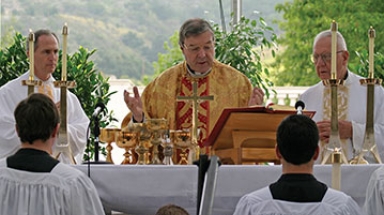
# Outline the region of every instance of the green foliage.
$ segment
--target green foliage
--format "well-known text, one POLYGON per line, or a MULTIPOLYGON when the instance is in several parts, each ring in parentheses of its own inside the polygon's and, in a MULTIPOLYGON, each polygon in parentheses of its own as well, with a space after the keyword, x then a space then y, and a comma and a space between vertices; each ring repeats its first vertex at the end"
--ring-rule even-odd
MULTIPOLYGON (((91 117, 95 106, 99 101, 106 105, 110 100, 110 96, 117 92, 109 92, 109 87, 108 78, 104 78, 103 75, 96 70, 94 62, 89 59, 96 51, 96 50, 89 51, 81 46, 79 50, 72 55, 67 55, 67 72, 68 80, 76 81, 76 88, 68 89, 77 96, 85 112, 90 119, 91 117)), ((14 42, 10 47, 0 50, 0 73, 1 77, 0 82, 0 86, 26 72, 29 68, 29 62, 25 50, 26 39, 19 32, 14 37, 14 42)), ((113 112, 109 111, 105 118, 100 120, 100 127, 105 127, 111 123, 114 120, 112 116, 113 112)), ((61 50, 59 56, 59 60, 57 68, 53 75, 56 80, 61 80, 61 71, 62 67, 61 60, 61 50)), ((92 133, 90 137, 90 146, 86 149, 86 153, 90 151, 90 158, 93 158, 93 147, 94 137, 92 133)), ((88 155, 84 153, 84 160, 88 160, 88 155)), ((105 148, 101 148, 102 152, 105 153, 105 148)))
MULTIPOLYGON (((266 78, 263 78, 262 73, 266 76, 269 75, 269 71, 262 62, 263 51, 266 49, 271 50, 273 57, 275 55, 276 41, 276 36, 272 28, 268 26, 262 18, 259 19, 259 22, 242 17, 238 24, 233 27, 234 30, 230 32, 223 32, 217 24, 213 25, 216 40, 215 45, 216 59, 221 62, 228 64, 245 74, 251 81, 254 86, 258 86, 263 87, 268 97, 269 94, 268 88, 274 84, 266 78)), ((159 54, 158 61, 153 64, 155 70, 154 75, 155 77, 166 69, 176 64, 184 59, 178 43, 178 32, 173 34, 168 43, 164 43, 164 48, 168 52, 164 54, 159 54)))
POLYGON ((20 33, 16 33, 14 37, 14 43, 8 47, 2 48, 0 51, 0 87, 6 83, 10 80, 14 79, 28 70, 29 66, 27 55, 25 51, 26 39, 20 33))
MULTIPOLYGON (((276 10, 283 14, 283 21, 278 22, 281 30, 286 31, 278 43, 286 48, 281 54, 277 55, 276 62, 277 71, 273 75, 278 76, 276 84, 280 86, 288 85, 309 86, 319 81, 319 80, 314 70, 314 66, 310 60, 312 52, 313 39, 319 32, 330 28, 330 25, 333 19, 338 23, 338 30, 344 35, 350 54, 350 67, 356 67, 359 63, 359 58, 355 53, 368 49, 368 38, 367 33, 370 26, 373 26, 377 32, 384 32, 384 27, 381 22, 384 18, 384 2, 372 0, 356 0, 334 1, 330 0, 312 1, 292 0, 294 1, 276 5, 276 10)), ((375 40, 376 52, 384 53, 384 40, 375 40)))
MULTIPOLYGON (((350 66, 353 72, 354 71, 358 74, 364 77, 368 77, 369 66, 368 55, 368 51, 364 50, 361 52, 357 52, 355 53, 357 56, 359 60, 360 64, 358 64, 351 66, 350 66)), ((378 78, 379 79, 384 80, 384 55, 378 52, 374 54, 374 78, 378 78)), ((382 83, 383 85, 384 87, 384 83, 382 83)))
POLYGON ((267 78, 262 78, 269 75, 269 71, 262 62, 263 53, 266 49, 271 51, 273 57, 275 56, 276 42, 277 39, 273 29, 267 25, 263 18, 259 18, 258 22, 255 20, 251 20, 244 17, 241 17, 240 21, 234 26, 232 31, 226 32, 221 31, 218 25, 214 25, 216 41, 216 59, 237 69, 246 75, 254 86, 262 87, 266 93, 267 97, 269 97, 269 92, 268 88, 274 84, 267 78), (265 76, 262 76, 263 72, 265 76))

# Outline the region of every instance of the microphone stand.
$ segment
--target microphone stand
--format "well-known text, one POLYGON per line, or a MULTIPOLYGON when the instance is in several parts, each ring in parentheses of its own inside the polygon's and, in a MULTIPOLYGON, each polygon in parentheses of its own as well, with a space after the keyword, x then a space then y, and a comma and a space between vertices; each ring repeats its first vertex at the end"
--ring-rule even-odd
MULTIPOLYGON (((94 139, 94 161, 92 162, 88 162, 88 164, 112 164, 106 161, 99 161, 99 138, 100 132, 99 119, 97 115, 96 117, 92 118, 94 119, 94 123, 93 132, 95 138, 94 139)), ((92 123, 92 122, 93 121, 89 122, 92 123)))
POLYGON ((94 126, 93 131, 95 137, 94 142, 94 152, 95 154, 94 153, 95 161, 93 162, 98 163, 99 161, 99 138, 100 132, 99 123, 99 119, 96 115, 94 122, 94 126))

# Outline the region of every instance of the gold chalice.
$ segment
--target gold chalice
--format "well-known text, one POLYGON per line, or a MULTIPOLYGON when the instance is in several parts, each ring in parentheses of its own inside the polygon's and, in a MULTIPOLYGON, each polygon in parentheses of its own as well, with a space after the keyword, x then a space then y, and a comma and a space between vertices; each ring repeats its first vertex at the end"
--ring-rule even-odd
POLYGON ((178 164, 182 165, 186 165, 188 164, 188 160, 187 155, 188 157, 187 148, 188 150, 191 146, 191 135, 189 130, 170 130, 170 135, 171 141, 175 147, 181 150, 180 156, 180 160, 178 164))
POLYGON ((152 138, 151 143, 153 147, 152 148, 152 159, 151 164, 163 164, 159 157, 159 146, 161 145, 164 134, 168 126, 167 124, 167 120, 165 119, 148 119, 146 123, 148 129, 152 134, 152 138))
POLYGON ((132 128, 136 131, 138 132, 138 144, 137 144, 135 149, 138 156, 138 160, 136 164, 139 165, 149 164, 150 160, 149 156, 150 156, 149 150, 152 145, 151 142, 152 134, 148 129, 146 123, 133 123, 132 128))
POLYGON ((116 143, 118 147, 125 149, 124 158, 124 159, 121 164, 133 164, 137 162, 136 158, 132 153, 132 151, 137 144, 138 142, 138 132, 133 129, 127 126, 123 128, 119 134, 116 139, 116 143))
POLYGON ((113 164, 114 163, 112 159, 111 152, 113 148, 111 144, 113 142, 115 142, 120 130, 119 128, 102 128, 100 132, 100 141, 103 142, 107 143, 106 149, 107 151, 106 161, 113 164))

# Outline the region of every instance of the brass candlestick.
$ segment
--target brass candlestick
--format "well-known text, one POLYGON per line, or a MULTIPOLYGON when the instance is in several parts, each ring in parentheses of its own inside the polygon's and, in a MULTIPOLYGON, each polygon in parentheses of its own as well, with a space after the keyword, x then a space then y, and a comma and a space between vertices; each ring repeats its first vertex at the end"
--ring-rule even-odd
MULTIPOLYGON (((60 154, 66 154, 71 160, 72 164, 77 164, 72 153, 71 146, 68 141, 67 124, 67 90, 76 87, 76 81, 67 81, 67 53, 66 55, 67 44, 68 28, 66 24, 65 24, 62 31, 63 37, 63 41, 62 64, 62 72, 60 81, 55 81, 53 85, 57 88, 60 88, 60 114, 61 122, 58 141, 56 158, 59 158, 60 154)), ((98 155, 95 155, 95 159, 97 160, 98 155)))
POLYGON ((338 87, 343 84, 343 80, 337 78, 337 64, 336 59, 337 50, 336 52, 337 46, 337 24, 334 20, 331 24, 331 33, 332 31, 331 37, 332 41, 331 42, 331 79, 327 79, 322 81, 325 86, 329 86, 331 89, 331 131, 328 144, 325 149, 323 158, 322 159, 321 164, 325 164, 335 149, 341 153, 340 157, 344 163, 348 163, 348 162, 344 153, 345 151, 342 147, 340 140, 339 130, 338 125, 338 87))
POLYGON ((360 84, 367 86, 366 123, 364 141, 362 147, 362 149, 358 151, 356 156, 351 160, 350 164, 368 164, 368 161, 364 157, 367 153, 371 152, 373 156, 377 163, 381 164, 382 162, 376 145, 374 127, 374 109, 375 89, 375 85, 381 86, 382 80, 374 78, 374 45, 375 31, 372 26, 371 26, 368 32, 369 42, 369 69, 368 78, 360 80, 360 84))

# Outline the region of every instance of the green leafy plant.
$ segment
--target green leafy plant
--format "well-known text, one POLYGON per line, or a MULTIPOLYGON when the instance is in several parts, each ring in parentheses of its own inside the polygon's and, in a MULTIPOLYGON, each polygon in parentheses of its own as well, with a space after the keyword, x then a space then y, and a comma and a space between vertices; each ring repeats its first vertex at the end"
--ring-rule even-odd
MULTIPOLYGON (((89 59, 97 50, 92 50, 90 51, 82 47, 80 47, 73 55, 67 55, 67 72, 68 80, 75 81, 77 86, 74 89, 68 89, 77 96, 87 116, 91 118, 93 112, 96 104, 100 102, 106 105, 110 100, 110 96, 117 92, 109 92, 109 87, 108 78, 104 78, 102 74, 96 70, 94 62, 89 59)), ((29 62, 25 50, 26 39, 20 33, 16 33, 14 37, 14 43, 7 48, 0 50, 0 86, 26 72, 29 68, 29 62)), ((83 159, 85 160, 92 159, 94 151, 94 137, 92 133, 89 138, 90 145, 86 150, 83 159)), ((114 111, 107 111, 108 113, 100 121, 100 127, 105 127, 115 120, 112 116, 114 111)), ((61 64, 62 54, 60 50, 59 56, 59 60, 57 68, 53 75, 56 80, 60 80, 61 76, 62 62, 61 64)), ((101 147, 101 153, 106 154, 104 147, 101 147)))
POLYGON ((26 39, 20 33, 16 33, 14 37, 14 43, 8 47, 0 50, 0 87, 6 83, 10 80, 14 79, 28 70, 29 65, 25 49, 25 45, 26 39))
POLYGON ((273 86, 273 83, 266 77, 270 74, 268 69, 262 62, 263 56, 265 50, 270 50, 274 58, 275 54, 275 51, 277 47, 276 43, 277 37, 272 28, 267 25, 263 18, 259 18, 259 21, 249 19, 242 16, 240 20, 236 25, 233 26, 233 30, 229 32, 225 32, 216 24, 214 25, 216 41, 216 59, 237 69, 246 75, 254 86, 262 87, 266 93, 267 97, 269 97, 269 87, 273 86))
MULTIPOLYGON (((358 52, 356 51, 355 53, 359 60, 360 64, 351 65, 349 66, 351 70, 364 77, 368 77, 369 69, 369 58, 368 51, 366 50, 362 50, 364 51, 358 52)), ((379 52, 378 52, 374 54, 374 78, 378 78, 379 79, 384 80, 384 55, 379 52)))
MULTIPOLYGON (((338 24, 338 29, 343 35, 347 43, 347 46, 350 53, 349 67, 354 67, 359 66, 359 57, 355 55, 355 51, 360 52, 368 48, 368 31, 371 25, 377 32, 384 32, 384 27, 382 21, 384 17, 383 8, 384 10, 384 1, 366 0, 362 1, 350 0, 339 1, 327 0, 318 1, 298 0, 292 0, 276 5, 276 11, 283 14, 283 19, 278 21, 279 27, 284 33, 279 38, 279 45, 283 47, 282 51, 276 56, 275 73, 276 79, 275 83, 280 86, 308 86, 319 82, 314 66, 311 62, 312 49, 314 37, 321 31, 329 29, 332 21, 335 20, 338 24)), ((379 39, 375 41, 375 52, 384 53, 384 40, 379 39)))

